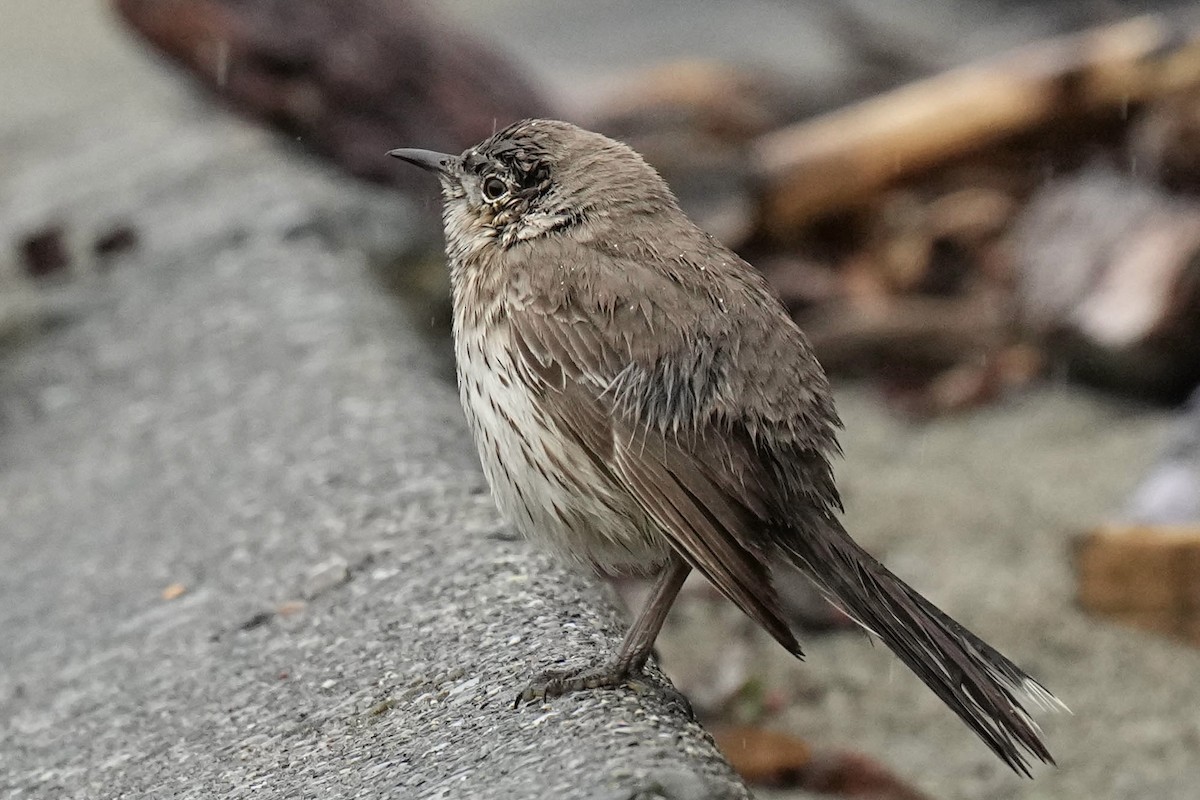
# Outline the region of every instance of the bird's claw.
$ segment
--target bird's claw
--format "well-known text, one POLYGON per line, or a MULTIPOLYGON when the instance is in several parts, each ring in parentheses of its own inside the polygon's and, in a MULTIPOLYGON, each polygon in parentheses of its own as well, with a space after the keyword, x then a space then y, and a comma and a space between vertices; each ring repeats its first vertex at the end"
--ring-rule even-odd
POLYGON ((551 669, 539 673, 515 699, 513 707, 517 709, 521 704, 539 700, 545 700, 588 689, 605 689, 628 685, 637 691, 643 691, 649 687, 641 681, 631 680, 634 673, 629 669, 616 664, 607 664, 602 666, 567 669, 551 669))

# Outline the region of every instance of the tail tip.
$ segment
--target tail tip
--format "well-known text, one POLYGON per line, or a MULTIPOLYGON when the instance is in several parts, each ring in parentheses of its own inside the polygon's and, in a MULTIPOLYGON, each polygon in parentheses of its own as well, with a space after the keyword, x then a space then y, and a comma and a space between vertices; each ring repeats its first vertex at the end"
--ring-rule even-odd
POLYGON ((1071 709, 1061 700, 1034 679, 1026 677, 1017 688, 1035 706, 1041 710, 1047 712, 1072 714, 1071 709))

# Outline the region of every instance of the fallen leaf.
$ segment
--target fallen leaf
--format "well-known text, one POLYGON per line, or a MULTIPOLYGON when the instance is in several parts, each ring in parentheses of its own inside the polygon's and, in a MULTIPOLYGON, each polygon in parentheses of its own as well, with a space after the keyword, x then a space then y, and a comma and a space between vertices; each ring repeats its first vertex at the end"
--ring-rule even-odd
POLYGON ((928 796, 904 783, 883 765, 862 754, 847 752, 828 752, 814 755, 797 786, 813 792, 828 794, 836 797, 859 798, 874 800, 928 800, 928 796))
POLYGON ((771 786, 797 786, 812 757, 811 750, 805 742, 787 734, 749 726, 722 726, 711 731, 718 746, 741 776, 750 783, 771 786))

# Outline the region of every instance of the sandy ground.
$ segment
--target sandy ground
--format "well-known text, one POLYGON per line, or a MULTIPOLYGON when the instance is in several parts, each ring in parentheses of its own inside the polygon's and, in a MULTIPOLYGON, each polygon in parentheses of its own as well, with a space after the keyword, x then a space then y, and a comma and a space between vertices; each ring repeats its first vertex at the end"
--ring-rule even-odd
MULTIPOLYGON (((1200 777, 1200 650, 1088 618, 1075 609, 1069 545, 1074 534, 1113 515, 1157 451, 1166 415, 1054 385, 970 415, 917 426, 895 419, 865 388, 840 386, 839 403, 846 422, 846 462, 839 468, 852 532, 900 575, 1029 670, 1062 698, 1075 714, 1042 719, 1059 768, 1039 770, 1033 782, 1014 778, 886 651, 853 634, 807 640, 808 662, 800 665, 759 639, 753 646, 757 668, 794 700, 773 722, 824 746, 845 746, 872 753, 936 798, 1193 798, 1200 777)), ((23 0, 0 0, 0 98, 30 121, 24 129, 7 129, 4 136, 36 135, 38 119, 68 107, 83 93, 119 98, 129 65, 125 42, 95 22, 95 15, 46 12, 23 0)), ((546 13, 547 3, 451 3, 457 14, 519 46, 523 36, 575 30, 566 16, 544 31, 529 21, 546 13)), ((642 27, 634 47, 651 47, 658 36, 692 37, 664 11, 642 27)), ((629 55, 618 48, 606 56, 593 48, 578 56, 581 76, 629 55)), ((543 48, 531 62, 544 71, 569 60, 561 44, 543 48)), ((668 637, 663 647, 668 668, 688 650, 668 637)), ((787 4, 757 3, 753 14, 789 14, 787 4)), ((1027 28, 1008 23, 997 26, 1008 36, 1027 28)), ((607 25, 629 24, 610 17, 607 25)))

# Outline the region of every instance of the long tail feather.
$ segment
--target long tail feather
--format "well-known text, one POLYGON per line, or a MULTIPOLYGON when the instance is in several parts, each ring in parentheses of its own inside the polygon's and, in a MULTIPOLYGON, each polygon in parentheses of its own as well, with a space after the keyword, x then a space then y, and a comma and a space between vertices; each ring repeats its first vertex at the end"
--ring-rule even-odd
POLYGON ((827 598, 880 639, 984 741, 993 752, 1016 772, 1029 776, 1028 754, 1046 763, 1055 763, 1025 705, 1065 711, 1063 703, 1009 660, 933 605, 852 541, 835 519, 822 519, 818 530, 790 531, 778 541, 827 598))

